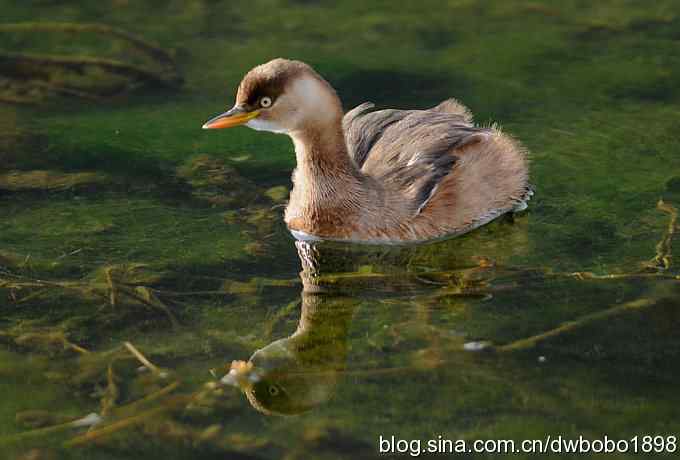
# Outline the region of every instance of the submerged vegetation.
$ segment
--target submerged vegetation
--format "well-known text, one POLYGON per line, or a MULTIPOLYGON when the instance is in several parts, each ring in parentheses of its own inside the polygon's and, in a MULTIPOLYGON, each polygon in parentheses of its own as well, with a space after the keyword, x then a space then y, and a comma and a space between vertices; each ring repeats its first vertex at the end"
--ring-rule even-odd
POLYGON ((677 408, 680 273, 676 257, 680 192, 676 79, 679 72, 676 1, 654 4, 562 2, 559 7, 539 2, 427 2, 416 5, 310 2, 109 1, 67 5, 56 2, 0 2, 0 327, 0 450, 12 459, 193 458, 375 458, 379 434, 408 439, 524 439, 547 435, 626 438, 641 433, 668 435, 680 432, 677 408), (453 95, 474 109, 480 123, 498 121, 532 150, 532 180, 538 191, 526 214, 495 222, 459 239, 412 247, 359 247, 337 244, 295 245, 281 219, 294 160, 288 140, 239 129, 206 134, 200 124, 230 104, 233 90, 245 69, 276 56, 304 59, 326 75, 348 105, 371 100, 382 106, 427 107, 453 95))
MULTIPOLYGON (((3 448, 61 439, 65 450, 93 446, 129 446, 131 431, 179 446, 190 446, 233 456, 258 456, 266 451, 281 456, 288 448, 279 440, 230 428, 230 422, 214 423, 240 410, 238 393, 231 385, 241 388, 254 408, 267 415, 304 413, 332 400, 338 383, 347 378, 372 380, 380 377, 432 373, 458 362, 466 353, 484 351, 488 362, 498 353, 521 353, 571 338, 614 319, 665 306, 678 293, 680 277, 671 265, 672 239, 677 225, 678 209, 660 200, 658 208, 669 215, 669 223, 653 258, 629 273, 597 274, 587 272, 561 273, 550 270, 500 266, 489 258, 480 258, 470 267, 444 271, 418 269, 389 273, 373 265, 349 272, 325 272, 347 256, 347 247, 297 243, 302 267, 301 280, 252 278, 246 281, 213 279, 212 289, 175 291, 166 289, 168 273, 158 272, 143 264, 109 265, 77 280, 58 280, 49 275, 59 265, 36 261, 28 271, 26 260, 11 254, 1 255, 0 290, 10 301, 0 340, 17 353, 38 353, 56 357, 67 372, 51 370, 43 373, 48 383, 66 385, 91 400, 89 412, 77 415, 36 409, 16 413, 17 433, 0 437, 3 448), (667 281, 639 297, 572 318, 553 328, 522 337, 518 333, 506 343, 471 341, 467 335, 451 336, 432 317, 442 305, 460 305, 461 301, 487 302, 517 290, 534 289, 560 280, 577 284, 667 281), (282 318, 295 317, 301 302, 294 301, 256 327, 261 336, 235 337, 209 324, 196 328, 201 316, 190 317, 186 300, 230 299, 229 304, 262 305, 264 298, 276 298, 272 291, 294 292, 303 286, 300 322, 294 335, 267 345, 282 318), (357 306, 364 301, 366 288, 373 303, 417 307, 414 316, 371 333, 365 340, 369 353, 358 367, 347 368, 348 335, 357 306), (155 359, 167 363, 162 369, 115 330, 127 323, 126 335, 138 327, 155 359), (235 360, 230 370, 214 351, 235 346, 255 352, 247 363, 235 360), (407 360, 374 364, 369 356, 375 351, 398 350, 405 346, 407 360), (30 306, 32 310, 54 309, 59 305, 68 310, 35 317, 14 313, 30 306), (216 366, 195 364, 189 377, 181 368, 191 361, 203 362, 207 346, 216 366), (177 334, 171 344, 149 326, 177 334), (118 336, 122 342, 112 347, 101 340, 118 336), (426 341, 413 349, 412 341, 426 341), (290 357, 282 360, 282 347, 290 357)), ((310 458, 337 441, 344 453, 348 443, 370 459, 371 445, 332 426, 329 433, 305 430, 302 443, 292 458, 310 458)), ((482 380, 494 377, 479 369, 482 380)), ((412 261, 415 254, 400 255, 412 261)))
POLYGON ((88 56, 49 55, 25 53, 0 53, 0 101, 15 103, 38 103, 51 96, 66 96, 98 100, 108 96, 112 96, 141 85, 152 85, 176 87, 182 82, 172 55, 161 48, 125 31, 102 24, 89 24, 34 22, 30 23, 0 24, 0 39, 9 46, 19 42, 24 49, 33 39, 39 43, 52 42, 55 37, 33 38, 42 34, 60 34, 69 38, 85 36, 86 43, 88 34, 102 35, 105 42, 118 41, 127 44, 126 51, 144 55, 147 62, 143 65, 100 57, 101 49, 96 49, 98 57, 88 56))

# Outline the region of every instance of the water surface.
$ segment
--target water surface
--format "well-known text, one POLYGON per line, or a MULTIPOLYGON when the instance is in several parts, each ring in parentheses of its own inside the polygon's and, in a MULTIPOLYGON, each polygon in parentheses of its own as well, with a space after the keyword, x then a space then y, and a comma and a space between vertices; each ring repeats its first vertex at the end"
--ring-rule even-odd
MULTIPOLYGON (((95 2, 0 1, 3 23, 45 22, 102 23, 134 33, 168 53, 185 81, 136 81, 97 70, 24 74, 0 59, 0 101, 20 94, 24 102, 0 102, 0 292, 0 449, 10 458, 80 459, 193 458, 377 458, 380 435, 408 439, 543 439, 548 435, 622 438, 680 434, 678 269, 670 255, 669 221, 680 202, 680 91, 680 19, 677 1, 535 2, 511 1, 395 2, 257 1, 109 1, 95 2), (295 158, 288 138, 249 130, 201 131, 202 122, 230 106, 240 78, 250 67, 277 56, 305 60, 331 81, 348 109, 365 100, 383 107, 426 108, 454 95, 472 109, 479 124, 498 123, 531 150, 531 176, 537 192, 526 214, 495 222, 460 238, 414 247, 371 247, 331 244, 298 248, 281 220, 295 158), (233 361, 252 357, 261 379, 248 396, 236 388, 215 386, 233 361), (83 428, 34 431, 92 414, 105 416, 87 437, 83 428), (151 371, 124 346, 128 341, 152 363, 151 371)), ((0 54, 111 58, 168 76, 166 65, 110 33, 1 29, 0 54)))

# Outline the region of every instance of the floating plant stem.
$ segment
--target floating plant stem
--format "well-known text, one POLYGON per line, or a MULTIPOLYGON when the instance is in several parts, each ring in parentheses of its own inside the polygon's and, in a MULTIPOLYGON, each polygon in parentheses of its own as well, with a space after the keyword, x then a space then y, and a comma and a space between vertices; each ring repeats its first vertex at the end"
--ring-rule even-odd
POLYGON ((101 403, 102 410, 101 411, 101 416, 106 417, 115 408, 116 404, 118 398, 120 393, 117 385, 115 381, 115 377, 112 364, 109 364, 107 372, 107 387, 102 398, 101 403))
POLYGON ((655 301, 651 299, 641 298, 601 311, 585 315, 573 321, 567 322, 555 328, 537 335, 515 341, 502 346, 496 347, 496 351, 514 351, 532 348, 538 344, 549 339, 605 319, 607 319, 630 311, 643 309, 654 305, 655 301))
POLYGON ((155 374, 159 375, 161 374, 161 370, 147 359, 136 347, 129 342, 125 342, 124 345, 142 364, 155 374))
POLYGON ((131 403, 124 405, 116 407, 113 411, 115 414, 134 413, 136 409, 148 403, 159 399, 169 394, 179 387, 181 381, 175 381, 159 390, 131 403))
POLYGON ((153 308, 159 309, 165 313, 174 328, 179 328, 179 322, 168 307, 154 294, 153 290, 145 286, 137 286, 133 289, 121 289, 122 292, 133 299, 153 308))
MULTIPOLYGON (((139 66, 112 59, 98 58, 86 56, 74 57, 16 53, 0 53, 0 67, 21 67, 25 69, 37 69, 49 67, 55 67, 80 73, 84 73, 88 67, 101 69, 112 74, 126 77, 142 82, 150 82, 173 87, 177 86, 176 76, 169 76, 139 66)), ((79 90, 68 89, 73 92, 79 90)))
POLYGON ((14 342, 18 345, 22 346, 34 344, 41 346, 52 346, 59 345, 65 350, 71 350, 84 355, 91 353, 84 348, 68 340, 64 332, 60 330, 46 330, 36 329, 29 332, 22 332, 20 327, 16 332, 12 333, 12 330, 8 335, 14 338, 14 342))
POLYGON ((171 55, 164 49, 156 45, 122 29, 103 24, 95 23, 44 22, 25 22, 23 23, 17 23, 0 25, 0 32, 26 32, 33 33, 41 31, 46 32, 80 33, 89 32, 112 36, 126 41, 158 60, 170 65, 174 65, 174 61, 171 55))
POLYGON ((662 238, 656 246, 656 254, 654 258, 644 264, 648 268, 662 271, 667 270, 671 267, 671 244, 676 228, 678 217, 678 210, 673 206, 665 202, 662 199, 657 202, 657 209, 670 215, 668 226, 662 238))
POLYGON ((174 408, 178 404, 171 404, 161 407, 152 409, 144 413, 117 421, 100 429, 90 431, 83 435, 78 436, 69 441, 64 444, 65 448, 77 447, 94 441, 122 430, 128 427, 136 425, 143 422, 148 419, 174 408))
POLYGON ((651 278, 657 279, 680 280, 680 276, 662 273, 632 273, 606 274, 600 275, 590 272, 574 272, 570 273, 559 273, 552 275, 556 277, 569 277, 581 280, 629 280, 651 278))
POLYGON ((95 414, 90 414, 88 416, 64 423, 28 431, 14 435, 4 437, 0 439, 0 446, 21 442, 26 440, 49 435, 75 428, 79 428, 85 426, 92 426, 102 419, 95 414))
POLYGON ((112 276, 111 271, 112 273, 112 267, 107 267, 104 271, 105 277, 110 289, 109 298, 110 306, 115 307, 116 305, 116 290, 112 276))

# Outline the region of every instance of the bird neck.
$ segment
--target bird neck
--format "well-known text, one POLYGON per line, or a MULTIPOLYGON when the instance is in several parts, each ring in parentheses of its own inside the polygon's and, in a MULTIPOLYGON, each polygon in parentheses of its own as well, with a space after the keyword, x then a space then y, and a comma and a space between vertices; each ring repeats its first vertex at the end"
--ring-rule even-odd
POLYGON ((352 175, 357 171, 348 154, 344 135, 340 120, 336 123, 328 124, 324 126, 311 127, 290 133, 295 147, 297 165, 299 169, 313 175, 325 175, 334 174, 341 175, 345 174, 352 175))
POLYGON ((297 166, 294 177, 295 187, 306 189, 315 196, 323 196, 327 199, 330 194, 352 192, 353 187, 358 187, 362 176, 352 160, 349 156, 340 118, 324 125, 311 127, 290 133, 295 147, 297 166))

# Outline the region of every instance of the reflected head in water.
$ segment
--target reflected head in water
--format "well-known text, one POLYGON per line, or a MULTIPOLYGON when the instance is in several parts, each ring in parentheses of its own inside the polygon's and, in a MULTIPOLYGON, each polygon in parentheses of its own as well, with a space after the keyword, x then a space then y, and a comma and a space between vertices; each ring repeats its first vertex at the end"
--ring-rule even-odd
POLYGON ((247 362, 239 361, 232 363, 230 372, 223 378, 223 382, 240 387, 254 408, 268 415, 292 415, 307 411, 327 401, 333 396, 334 390, 341 373, 345 369, 347 352, 347 330, 352 312, 342 301, 336 302, 326 299, 318 294, 303 294, 302 314, 297 330, 291 336, 276 341, 256 351, 247 362))
POLYGON ((222 379, 223 383, 238 386, 255 409, 267 415, 289 415, 300 414, 328 401, 333 395, 338 381, 346 366, 348 327, 357 302, 348 297, 336 296, 319 286, 314 279, 316 262, 315 249, 306 243, 298 243, 298 248, 303 268, 301 276, 303 283, 301 314, 297 328, 291 336, 277 340, 254 352, 248 361, 234 361, 228 374, 222 379))

